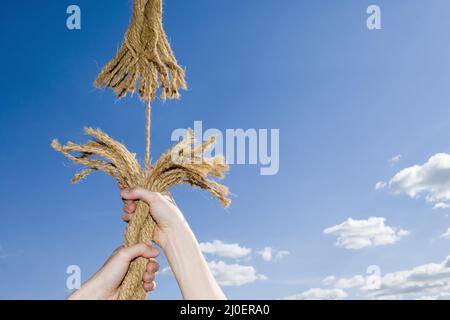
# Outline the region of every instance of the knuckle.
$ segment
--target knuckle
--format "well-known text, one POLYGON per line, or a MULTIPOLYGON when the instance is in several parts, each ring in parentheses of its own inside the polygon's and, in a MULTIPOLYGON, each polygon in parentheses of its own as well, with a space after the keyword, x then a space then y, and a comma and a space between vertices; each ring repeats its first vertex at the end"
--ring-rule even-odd
POLYGON ((137 245, 136 243, 136 248, 138 249, 140 253, 143 253, 146 249, 147 251, 148 246, 144 243, 138 243, 137 245))

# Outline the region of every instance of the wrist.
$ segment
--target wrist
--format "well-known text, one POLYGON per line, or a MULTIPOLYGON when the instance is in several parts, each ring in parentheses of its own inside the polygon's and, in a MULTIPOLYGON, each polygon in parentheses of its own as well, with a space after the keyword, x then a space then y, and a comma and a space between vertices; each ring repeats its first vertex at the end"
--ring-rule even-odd
POLYGON ((166 255, 174 251, 181 251, 182 247, 186 248, 186 245, 195 244, 196 240, 194 235, 188 223, 184 220, 180 220, 173 224, 164 231, 164 239, 160 246, 166 255))

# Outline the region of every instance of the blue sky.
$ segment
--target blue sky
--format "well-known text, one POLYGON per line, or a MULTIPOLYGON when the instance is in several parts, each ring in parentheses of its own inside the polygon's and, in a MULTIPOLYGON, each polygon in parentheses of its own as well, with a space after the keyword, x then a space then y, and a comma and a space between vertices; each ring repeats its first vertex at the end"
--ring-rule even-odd
MULTIPOLYGON (((273 176, 261 176, 257 165, 234 165, 224 181, 235 194, 231 208, 225 210, 205 192, 179 186, 173 193, 200 242, 219 241, 251 249, 252 253, 238 259, 207 255, 209 261, 251 266, 260 277, 255 281, 239 286, 223 286, 228 297, 272 299, 309 293, 352 298, 367 297, 363 289, 322 283, 325 277, 348 278, 366 274, 367 266, 378 265, 383 275, 434 263, 446 272, 449 241, 440 236, 450 227, 447 209, 432 209, 435 205, 450 200, 447 173, 450 133, 450 43, 446 34, 450 27, 448 1, 367 1, 363 0, 325 1, 271 0, 217 1, 165 1, 164 25, 178 60, 186 69, 189 88, 180 101, 156 102, 153 109, 152 152, 157 156, 171 145, 170 136, 174 129, 191 127, 197 119, 207 128, 280 129, 280 172, 273 176), (370 217, 386 218, 380 230, 391 233, 385 243, 352 250, 335 244, 338 234, 324 234, 324 229, 342 224, 349 218, 367 222, 370 217), (366 8, 373 3, 379 4, 382 14, 382 30, 369 31, 366 26, 366 8), (283 258, 265 261, 257 252, 266 247, 290 252, 283 258), (375 184, 381 180, 388 184, 376 191, 375 184), (398 235, 400 229, 408 231, 408 235, 398 235), (389 161, 397 155, 402 155, 398 161, 389 161), (405 168, 403 176, 395 175, 405 168)), ((129 22, 131 1, 79 1, 2 2, 0 34, 5 47, 0 52, 3 75, 1 79, 0 141, 3 151, 0 156, 2 210, 0 228, 0 298, 63 299, 66 295, 66 267, 73 264, 81 266, 83 281, 95 272, 122 240, 121 203, 115 183, 105 175, 95 174, 79 185, 72 186, 69 180, 78 168, 50 148, 52 138, 84 142, 83 126, 99 127, 142 157, 144 146, 144 107, 137 97, 117 101, 112 92, 94 89, 93 82, 100 69, 115 53, 129 22), (71 4, 79 5, 82 12, 82 30, 71 31, 66 28, 66 7, 71 4)), ((162 299, 179 298, 175 280, 169 275, 160 275, 158 290, 151 297, 162 299)), ((441 294, 450 287, 450 278, 442 275, 447 287, 441 287, 439 292, 416 292, 419 297, 441 294)), ((386 292, 395 291, 387 277, 384 281, 386 292)), ((408 271, 404 272, 406 289, 411 285, 408 271)))

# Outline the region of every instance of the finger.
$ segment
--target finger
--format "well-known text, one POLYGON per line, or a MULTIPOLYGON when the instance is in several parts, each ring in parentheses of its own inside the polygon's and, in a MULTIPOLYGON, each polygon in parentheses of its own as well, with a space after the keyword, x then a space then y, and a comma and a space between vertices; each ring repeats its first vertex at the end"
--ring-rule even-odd
POLYGON ((160 194, 155 192, 152 192, 143 188, 138 187, 136 188, 123 190, 121 193, 122 198, 126 200, 141 200, 145 202, 150 205, 153 201, 157 200, 160 196, 160 194))
POLYGON ((121 249, 119 252, 126 260, 130 262, 135 259, 139 257, 143 257, 148 259, 157 257, 159 254, 159 250, 144 243, 140 243, 126 248, 121 249))
POLYGON ((125 200, 124 203, 124 212, 132 214, 133 213, 136 211, 137 205, 135 201, 133 200, 125 200))
POLYGON ((160 267, 159 263, 157 261, 153 260, 152 260, 147 264, 146 269, 146 271, 150 273, 155 273, 159 271, 160 267))
POLYGON ((123 221, 127 222, 131 221, 131 220, 133 216, 133 214, 125 213, 123 213, 122 217, 123 221))
POLYGON ((143 279, 142 280, 146 283, 150 283, 154 281, 155 279, 155 274, 153 273, 145 272, 143 276, 143 279))
POLYGON ((146 292, 152 291, 156 289, 156 282, 154 281, 150 283, 143 283, 143 287, 145 291, 148 291, 146 292))

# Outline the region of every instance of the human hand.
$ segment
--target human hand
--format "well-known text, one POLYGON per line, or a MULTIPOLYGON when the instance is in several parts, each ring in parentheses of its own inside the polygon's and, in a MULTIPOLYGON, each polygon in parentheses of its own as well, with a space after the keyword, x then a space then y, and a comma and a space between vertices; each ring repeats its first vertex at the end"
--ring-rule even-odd
POLYGON ((137 206, 137 200, 141 200, 147 203, 150 207, 150 211, 151 215, 157 224, 154 231, 154 242, 164 249, 166 247, 170 234, 178 232, 182 228, 188 227, 185 219, 182 213, 169 193, 160 193, 152 192, 142 188, 135 188, 131 189, 123 189, 121 193, 122 198, 124 201, 123 215, 122 217, 124 221, 129 222, 132 218, 137 206))
POLYGON ((195 300, 227 299, 212 274, 202 253, 198 242, 183 215, 175 203, 172 197, 167 193, 162 194, 149 191, 142 188, 135 188, 122 190, 121 195, 124 201, 124 210, 123 219, 127 222, 131 220, 137 207, 136 201, 139 200, 146 202, 149 206, 151 215, 156 223, 153 240, 162 248, 173 273, 176 278, 182 293, 184 299, 195 300))
POLYGON ((154 260, 159 254, 159 250, 144 243, 140 243, 127 248, 121 247, 115 250, 112 255, 98 272, 79 289, 72 294, 68 299, 71 300, 118 300, 119 288, 128 270, 130 263, 137 258, 142 257, 148 259, 146 270, 142 277, 144 291, 153 291, 156 287, 155 278, 155 274, 159 269, 159 264, 154 260))

